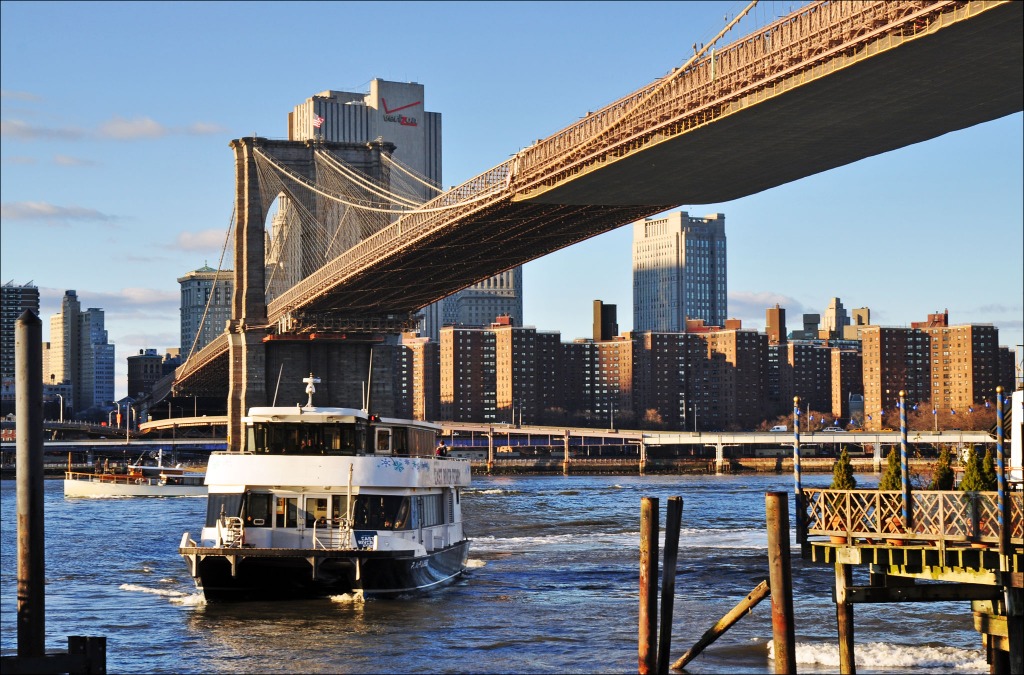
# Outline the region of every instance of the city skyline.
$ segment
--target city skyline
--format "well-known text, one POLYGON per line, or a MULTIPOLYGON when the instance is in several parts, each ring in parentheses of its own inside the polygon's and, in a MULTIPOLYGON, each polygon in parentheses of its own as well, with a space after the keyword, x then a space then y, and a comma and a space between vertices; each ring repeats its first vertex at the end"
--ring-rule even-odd
MULTIPOLYGON (((234 176, 228 140, 253 133, 281 139, 293 104, 325 89, 364 90, 372 78, 418 81, 426 86, 428 108, 444 116, 444 185, 458 184, 505 160, 509 155, 668 72, 692 54, 690 44, 709 40, 745 3, 605 3, 585 14, 575 3, 492 3, 476 5, 419 3, 142 5, 3 3, 2 281, 37 284, 44 327, 66 291, 76 289, 84 307, 103 308, 111 342, 116 344, 117 397, 126 391, 126 358, 145 348, 181 347, 178 277, 207 264, 217 267, 230 219, 234 176), (389 9, 386 47, 378 34, 353 30, 334 52, 303 49, 303 59, 281 59, 272 48, 253 47, 236 26, 240 10, 249 25, 272 25, 282 34, 302 34, 310 19, 356 26, 376 22, 389 9), (531 50, 517 50, 504 68, 476 56, 490 52, 517 31, 533 37, 531 50), (610 50, 602 45, 641 15, 662 17, 645 23, 645 41, 610 50), (457 48, 435 36, 460 35, 457 48), (56 242, 41 253, 39 240, 56 242), (159 36, 147 27, 165 25, 159 36)), ((728 315, 762 331, 767 307, 785 306, 791 330, 802 313, 824 313, 830 298, 839 296, 847 307, 871 307, 873 324, 901 327, 948 308, 952 323, 992 323, 999 329, 1000 343, 1014 348, 1022 343, 1024 133, 1020 113, 807 178, 733 202, 679 206, 695 217, 724 212, 729 236, 728 315)), ((617 305, 621 333, 632 329, 631 227, 623 227, 523 266, 524 323, 571 339, 590 336, 593 300, 617 305)), ((750 32, 746 18, 725 42, 750 32)), ((789 7, 765 2, 765 11, 789 12, 789 7)))

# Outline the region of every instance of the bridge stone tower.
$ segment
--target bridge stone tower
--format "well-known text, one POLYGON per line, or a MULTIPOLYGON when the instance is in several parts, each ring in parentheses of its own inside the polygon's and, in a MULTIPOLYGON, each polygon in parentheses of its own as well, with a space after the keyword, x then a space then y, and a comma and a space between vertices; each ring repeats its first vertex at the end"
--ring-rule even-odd
MULTIPOLYGON (((234 246, 234 289, 232 299, 232 316, 228 323, 228 450, 240 451, 244 440, 242 418, 250 407, 272 404, 268 396, 268 367, 272 367, 274 380, 288 367, 287 384, 297 386, 301 377, 308 376, 308 368, 330 362, 332 372, 317 372, 328 384, 332 378, 340 381, 349 370, 359 367, 362 374, 368 371, 370 345, 374 340, 355 341, 345 357, 337 358, 337 344, 318 349, 308 342, 301 351, 283 341, 279 346, 272 338, 279 336, 278 327, 269 325, 266 295, 266 221, 269 208, 280 193, 262 189, 257 166, 257 153, 272 156, 276 164, 313 182, 315 173, 314 151, 321 147, 370 176, 380 178, 386 174, 381 161, 381 153, 390 153, 395 146, 387 143, 334 143, 317 140, 281 141, 255 137, 233 140, 230 144, 235 154, 236 180, 234 246)), ((330 398, 320 396, 320 390, 331 391, 330 385, 318 389, 318 403, 358 407, 359 399, 351 395, 352 384, 347 387, 336 386, 330 398)), ((374 363, 387 360, 374 356, 374 363)))

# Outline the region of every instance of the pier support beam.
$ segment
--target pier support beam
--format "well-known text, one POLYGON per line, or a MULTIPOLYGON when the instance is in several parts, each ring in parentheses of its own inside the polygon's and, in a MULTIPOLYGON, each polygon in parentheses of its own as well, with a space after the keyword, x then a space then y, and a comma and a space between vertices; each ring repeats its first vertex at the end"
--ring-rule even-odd
POLYGON ((570 465, 570 430, 566 429, 564 433, 564 448, 563 471, 563 475, 569 475, 570 465))
POLYGON ((854 611, 853 604, 847 596, 847 592, 852 584, 852 565, 836 563, 835 568, 835 600, 839 643, 840 673, 851 675, 856 674, 854 639, 854 611))
POLYGON ((42 403, 42 357, 41 322, 32 311, 26 311, 15 321, 16 467, 17 578, 17 654, 19 658, 40 657, 45 656, 45 581, 43 426, 42 403))
POLYGON ((782 492, 768 492, 766 496, 766 512, 768 536, 768 552, 770 579, 773 636, 775 655, 775 673, 780 674, 796 674, 794 611, 792 591, 792 576, 790 560, 790 538, 787 494, 782 492))

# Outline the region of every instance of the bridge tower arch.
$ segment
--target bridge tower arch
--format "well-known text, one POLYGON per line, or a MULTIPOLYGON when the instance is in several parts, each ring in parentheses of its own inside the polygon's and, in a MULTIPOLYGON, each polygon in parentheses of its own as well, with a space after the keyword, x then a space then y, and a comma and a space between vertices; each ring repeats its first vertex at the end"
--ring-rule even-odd
MULTIPOLYGON (((315 183, 315 151, 323 149, 343 158, 351 165, 374 177, 387 175, 380 155, 393 152, 394 145, 377 141, 365 144, 327 142, 319 140, 293 141, 271 140, 255 136, 232 140, 230 145, 235 155, 235 226, 233 235, 234 281, 231 318, 226 327, 228 338, 228 357, 227 436, 229 451, 240 451, 244 441, 242 418, 251 407, 269 405, 268 388, 268 363, 280 360, 267 358, 271 347, 268 338, 279 331, 279 327, 269 325, 266 292, 266 220, 270 207, 278 197, 279 191, 262 188, 257 155, 271 156, 276 164, 315 183)), ((286 373, 289 378, 298 377, 299 373, 286 373)), ((276 382, 278 375, 276 371, 272 376, 276 382)))

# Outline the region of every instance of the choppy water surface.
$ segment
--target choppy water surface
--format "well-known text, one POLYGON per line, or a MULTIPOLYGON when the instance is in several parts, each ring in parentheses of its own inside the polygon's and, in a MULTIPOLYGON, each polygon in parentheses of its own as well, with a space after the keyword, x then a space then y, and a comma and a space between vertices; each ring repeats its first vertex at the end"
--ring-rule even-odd
MULTIPOLYGON (((291 672, 407 673, 549 673, 636 672, 640 499, 658 496, 663 518, 668 496, 682 496, 684 503, 674 614, 672 658, 677 658, 767 575, 764 492, 793 490, 790 476, 595 476, 477 477, 463 499, 472 538, 469 575, 457 585, 425 599, 357 601, 345 596, 334 600, 206 606, 198 595, 176 550, 184 531, 197 532, 205 515, 205 498, 64 499, 60 480, 46 480, 46 636, 49 650, 66 649, 67 635, 106 635, 110 673, 291 672)), ((987 672, 988 668, 971 624, 969 602, 855 607, 856 651, 859 673, 987 672)), ((834 570, 793 559, 798 669, 804 673, 838 673, 835 613, 830 594, 834 570)), ((686 669, 693 673, 772 673, 771 624, 767 599, 686 669)), ((16 653, 16 523, 15 482, 2 480, 2 569, 0 573, 0 647, 5 655, 16 653)), ((804 486, 826 487, 831 476, 804 476, 804 486)))

